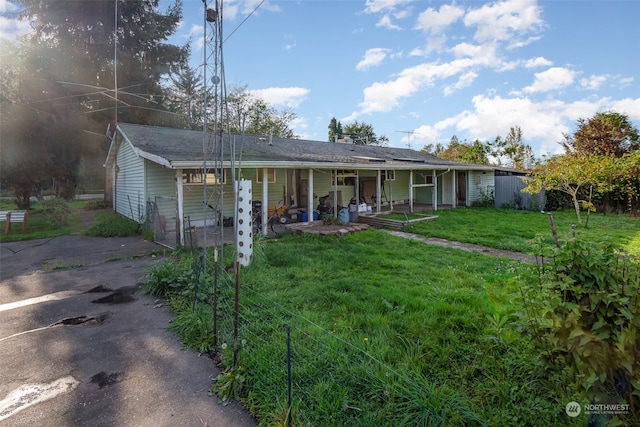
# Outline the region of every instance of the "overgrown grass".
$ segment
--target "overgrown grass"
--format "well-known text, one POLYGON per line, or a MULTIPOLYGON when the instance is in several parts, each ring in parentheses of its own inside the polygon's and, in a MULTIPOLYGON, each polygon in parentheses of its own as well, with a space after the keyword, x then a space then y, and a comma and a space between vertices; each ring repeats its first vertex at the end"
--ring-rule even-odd
MULTIPOLYGON (((12 224, 11 230, 8 234, 4 235, 4 222, 0 234, 0 242, 6 242, 27 240, 52 237, 77 233, 83 231, 83 224, 76 212, 82 208, 85 202, 81 201, 73 201, 67 203, 72 211, 64 224, 58 224, 53 217, 46 215, 43 211, 42 203, 38 202, 32 203, 32 207, 28 212, 29 214, 26 231, 22 232, 22 224, 18 223, 12 224)), ((3 200, 0 204, 0 210, 17 210, 14 203, 3 200)))
POLYGON ((140 234, 140 225, 132 220, 112 212, 97 212, 96 217, 97 221, 85 232, 85 235, 103 237, 123 237, 132 236, 140 234))
MULTIPOLYGON (((238 362, 234 367, 233 312, 233 280, 226 276, 220 283, 217 338, 200 330, 211 324, 211 277, 196 277, 197 265, 186 251, 152 273, 148 288, 169 296, 171 308, 184 316, 175 328, 188 345, 201 351, 219 350, 224 371, 212 387, 221 399, 240 398, 264 425, 285 425, 288 414, 286 394, 287 330, 290 334, 293 388, 292 425, 406 426, 413 425, 517 425, 536 426, 586 424, 585 414, 571 420, 564 411, 569 401, 587 402, 573 378, 544 365, 542 346, 525 333, 521 319, 523 283, 531 281, 530 270, 521 263, 427 245, 371 230, 343 236, 284 235, 256 243, 253 264, 240 272, 238 362), (198 283, 202 295, 194 306, 194 283, 198 283)), ((440 219, 416 225, 412 231, 462 241, 525 252, 533 250, 535 240, 542 240, 546 248, 553 245, 546 214, 494 209, 461 209, 440 212, 440 219)), ((598 241, 608 240, 633 252, 638 247, 638 219, 621 216, 591 216, 588 228, 579 226, 575 232, 598 241)), ((553 214, 561 238, 567 238, 575 217, 565 212, 553 214)))
MULTIPOLYGON (((554 245, 547 213, 489 208, 462 208, 428 213, 439 215, 436 220, 418 223, 407 227, 407 231, 426 236, 477 244, 495 248, 527 253, 538 252, 540 241, 547 252, 554 245)), ((626 250, 636 256, 640 256, 640 218, 623 215, 590 214, 588 225, 584 214, 582 226, 577 224, 575 211, 560 211, 551 213, 560 239, 567 240, 571 234, 571 225, 576 224, 576 233, 586 239, 601 242, 609 242, 626 250)))
MULTIPOLYGON (((262 425, 282 425, 286 417, 286 328, 291 328, 294 425, 402 426, 407 425, 552 425, 566 422, 562 410, 568 398, 553 380, 541 375, 539 353, 532 341, 521 336, 515 321, 515 312, 520 309, 518 278, 522 272, 518 263, 449 249, 433 247, 370 230, 345 236, 288 236, 264 242, 251 266, 241 271, 238 365, 220 377, 215 388, 220 394, 239 395, 250 410, 259 416, 262 425)), ((178 312, 187 312, 175 328, 195 349, 210 350, 212 337, 208 348, 193 332, 212 321, 202 317, 211 312, 211 306, 191 307, 189 296, 193 294, 192 254, 183 253, 166 266, 157 266, 146 289, 163 290, 181 303, 169 303, 178 312), (178 266, 179 273, 170 272, 169 265, 178 266)), ((232 281, 225 281, 220 293, 219 344, 225 356, 222 366, 231 367, 233 358, 232 281)))

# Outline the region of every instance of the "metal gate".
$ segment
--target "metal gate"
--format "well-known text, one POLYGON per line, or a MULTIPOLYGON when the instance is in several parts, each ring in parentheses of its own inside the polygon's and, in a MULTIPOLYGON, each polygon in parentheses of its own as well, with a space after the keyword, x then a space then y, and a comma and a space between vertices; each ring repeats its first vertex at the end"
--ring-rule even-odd
POLYGON ((177 245, 176 240, 177 219, 176 214, 176 197, 156 196, 154 198, 147 201, 147 227, 153 231, 154 238, 154 242, 170 248, 175 249, 177 245))

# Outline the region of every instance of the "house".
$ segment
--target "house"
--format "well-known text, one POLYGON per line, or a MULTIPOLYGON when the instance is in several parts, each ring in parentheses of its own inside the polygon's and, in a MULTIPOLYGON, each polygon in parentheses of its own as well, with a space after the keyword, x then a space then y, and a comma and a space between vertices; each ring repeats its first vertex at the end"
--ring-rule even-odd
POLYGON ((331 206, 334 213, 352 203, 368 205, 374 213, 402 205, 412 212, 419 206, 436 210, 442 206, 470 206, 481 194, 494 186, 494 175, 492 167, 460 164, 409 149, 246 135, 226 134, 120 123, 109 131, 111 144, 105 164, 111 185, 111 196, 114 211, 141 223, 153 220, 158 233, 176 231, 176 242, 184 246, 187 230, 234 216, 234 181, 242 178, 251 182, 253 201, 261 201, 266 216, 268 207, 283 203, 298 220, 313 221, 316 216, 305 214, 315 210, 320 203, 331 206))

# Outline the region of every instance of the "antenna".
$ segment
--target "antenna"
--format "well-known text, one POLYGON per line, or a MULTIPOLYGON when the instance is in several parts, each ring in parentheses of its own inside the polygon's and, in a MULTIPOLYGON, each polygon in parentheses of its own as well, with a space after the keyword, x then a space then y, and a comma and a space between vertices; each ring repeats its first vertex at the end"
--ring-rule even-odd
POLYGON ((114 90, 115 102, 114 119, 116 126, 118 121, 118 92, 117 69, 117 56, 118 34, 118 0, 114 0, 114 62, 114 90))
POLYGON ((420 134, 414 130, 409 131, 397 130, 395 132, 403 133, 407 134, 407 138, 408 142, 407 143, 407 147, 408 149, 412 149, 411 142, 411 137, 415 134, 420 134))

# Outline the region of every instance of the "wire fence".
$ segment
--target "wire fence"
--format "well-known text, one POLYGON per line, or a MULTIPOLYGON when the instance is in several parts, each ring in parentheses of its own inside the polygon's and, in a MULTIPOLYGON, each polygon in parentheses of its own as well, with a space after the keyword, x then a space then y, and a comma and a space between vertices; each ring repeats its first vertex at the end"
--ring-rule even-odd
POLYGON ((463 426, 485 425, 454 392, 430 385, 427 374, 411 366, 392 367, 393 361, 379 360, 367 353, 367 336, 358 341, 344 338, 314 322, 304 310, 294 312, 272 298, 236 282, 235 286, 224 286, 217 300, 216 340, 222 356, 222 367, 228 369, 218 378, 217 391, 221 398, 226 393, 241 398, 252 411, 259 414, 261 424, 268 425, 309 426, 463 426))

